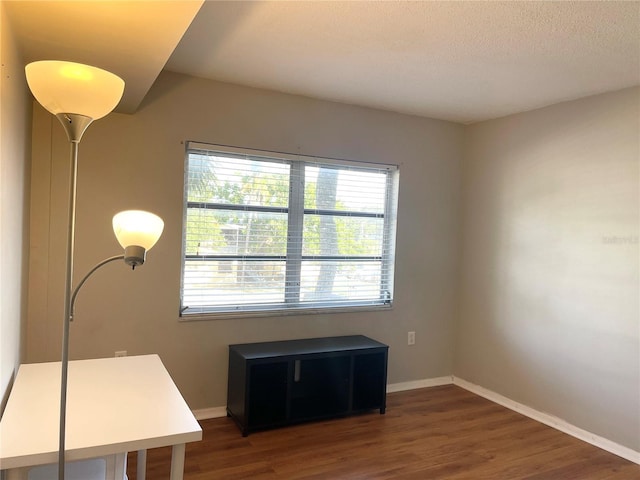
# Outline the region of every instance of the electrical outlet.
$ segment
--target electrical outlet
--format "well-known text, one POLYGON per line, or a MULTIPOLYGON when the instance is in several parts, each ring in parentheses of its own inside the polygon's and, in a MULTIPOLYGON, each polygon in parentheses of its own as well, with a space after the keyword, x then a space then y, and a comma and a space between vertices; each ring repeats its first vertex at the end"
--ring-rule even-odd
POLYGON ((127 355, 127 351, 115 351, 115 357, 126 357, 127 355))
POLYGON ((408 331, 408 345, 415 345, 415 333, 414 331, 410 331, 409 333, 408 331))

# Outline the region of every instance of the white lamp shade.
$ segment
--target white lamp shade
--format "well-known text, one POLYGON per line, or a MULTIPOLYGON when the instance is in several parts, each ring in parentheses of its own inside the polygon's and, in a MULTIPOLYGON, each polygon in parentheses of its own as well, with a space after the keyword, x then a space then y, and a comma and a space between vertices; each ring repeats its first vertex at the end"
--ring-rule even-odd
POLYGON ((138 210, 128 210, 116 214, 113 218, 113 229, 119 243, 125 249, 130 246, 138 246, 142 247, 146 250, 150 250, 156 243, 161 236, 164 226, 163 220, 155 214, 149 212, 138 210))
POLYGON ((25 71, 29 88, 38 102, 51 113, 55 115, 62 113, 83 115, 94 120, 104 117, 116 107, 122 97, 124 89, 124 81, 114 74, 96 67, 71 62, 57 61, 38 61, 29 64, 25 67, 25 71))

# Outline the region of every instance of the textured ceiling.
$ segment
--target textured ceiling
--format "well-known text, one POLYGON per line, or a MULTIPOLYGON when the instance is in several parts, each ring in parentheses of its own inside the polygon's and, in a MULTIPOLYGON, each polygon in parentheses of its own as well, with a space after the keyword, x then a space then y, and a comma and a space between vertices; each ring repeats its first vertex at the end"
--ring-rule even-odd
POLYGON ((563 101, 640 84, 640 2, 540 2, 438 1, 226 2, 193 0, 91 1, 4 1, 12 29, 25 60, 62 59, 92 64, 115 72, 126 80, 125 96, 117 110, 133 113, 163 68, 191 75, 335 101, 466 123, 503 116, 563 101))
POLYGON ((205 2, 168 62, 166 69, 196 76, 342 102, 467 123, 498 117, 563 101, 640 84, 640 2, 419 2, 205 2))

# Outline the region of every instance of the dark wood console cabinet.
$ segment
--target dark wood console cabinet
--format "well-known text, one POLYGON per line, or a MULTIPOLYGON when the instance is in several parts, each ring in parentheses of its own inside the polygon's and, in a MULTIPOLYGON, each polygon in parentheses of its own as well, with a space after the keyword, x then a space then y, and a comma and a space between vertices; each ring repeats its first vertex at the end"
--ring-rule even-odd
POLYGON ((234 419, 245 437, 252 431, 276 427, 306 421, 348 415, 378 408, 381 414, 385 414, 388 346, 364 336, 343 336, 260 343, 229 345, 227 414, 234 419))

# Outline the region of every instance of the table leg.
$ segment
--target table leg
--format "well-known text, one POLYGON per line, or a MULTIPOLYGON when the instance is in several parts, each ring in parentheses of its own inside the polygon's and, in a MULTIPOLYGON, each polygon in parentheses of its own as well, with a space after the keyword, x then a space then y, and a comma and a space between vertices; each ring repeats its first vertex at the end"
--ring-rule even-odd
POLYGON ((113 478, 118 480, 122 480, 126 479, 126 470, 127 452, 114 455, 114 473, 113 478))
POLYGON ((185 451, 185 443, 173 445, 172 450, 171 473, 170 480, 182 480, 183 478, 184 467, 185 451))
POLYGON ((137 474, 136 476, 137 480, 145 480, 146 474, 146 470, 147 450, 137 450, 137 474))

